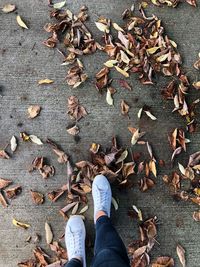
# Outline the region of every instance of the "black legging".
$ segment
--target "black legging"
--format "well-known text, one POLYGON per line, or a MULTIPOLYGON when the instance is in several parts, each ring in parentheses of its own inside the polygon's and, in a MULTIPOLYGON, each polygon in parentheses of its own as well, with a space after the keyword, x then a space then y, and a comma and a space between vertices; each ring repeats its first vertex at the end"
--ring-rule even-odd
MULTIPOLYGON (((96 235, 94 251, 94 257, 92 261, 92 267, 130 267, 130 264, 126 249, 124 244, 117 232, 111 223, 110 219, 106 216, 101 216, 96 222, 96 235)), ((77 259, 72 259, 64 266, 67 267, 82 267, 82 262, 77 259)))

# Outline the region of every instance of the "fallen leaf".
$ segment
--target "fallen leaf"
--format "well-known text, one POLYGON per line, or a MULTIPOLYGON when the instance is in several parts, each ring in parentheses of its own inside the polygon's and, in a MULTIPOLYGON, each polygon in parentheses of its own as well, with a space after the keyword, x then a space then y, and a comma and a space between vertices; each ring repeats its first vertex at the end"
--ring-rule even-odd
POLYGON ((127 78, 129 77, 129 74, 124 70, 117 66, 114 66, 117 71, 127 78))
POLYGON ((127 115, 129 111, 130 108, 128 104, 123 100, 122 99, 120 106, 121 104, 121 111, 122 115, 127 115))
POLYGON ((10 158, 6 151, 4 150, 0 150, 0 158, 5 159, 9 159, 10 158))
POLYGON ((150 111, 145 111, 144 109, 144 113, 145 112, 147 116, 151 118, 151 120, 157 120, 157 119, 153 114, 152 115, 150 111))
POLYGON ((65 6, 66 2, 67 1, 60 1, 62 2, 55 3, 53 6, 53 8, 57 9, 61 9, 65 6))
POLYGON ((43 194, 36 191, 34 191, 30 190, 32 199, 34 203, 38 205, 43 203, 44 201, 44 195, 43 194))
POLYGON ((128 82, 123 79, 119 79, 119 82, 120 86, 131 91, 132 89, 132 88, 128 83, 128 82))
POLYGON ((138 216, 138 219, 141 221, 143 221, 142 211, 139 209, 134 205, 132 206, 133 210, 135 210, 138 216))
POLYGON ((75 136, 76 135, 80 132, 79 127, 76 125, 72 126, 74 127, 68 128, 67 127, 67 132, 71 135, 75 136))
POLYGON ((17 15, 16 19, 19 26, 23 28, 28 29, 27 25, 25 23, 19 15, 17 15))
POLYGON ((18 266, 20 267, 36 267, 37 265, 36 261, 32 259, 31 259, 18 263, 18 266))
POLYGON ((186 0, 187 3, 195 7, 197 6, 197 0, 186 0))
POLYGON ((2 10, 4 13, 8 13, 12 12, 16 10, 16 6, 12 4, 5 4, 2 9, 2 10))
POLYGON ((46 222, 45 221, 45 226, 46 240, 47 244, 51 244, 51 243, 53 239, 53 235, 50 225, 46 222))
POLYGON ((12 183, 12 181, 11 180, 7 180, 2 178, 0 178, 0 189, 3 189, 12 183))
POLYGON ((8 206, 8 205, 5 198, 4 197, 1 191, 0 192, 0 202, 4 209, 5 208, 8 206))
POLYGON ((82 208, 79 212, 79 214, 83 214, 84 213, 88 210, 89 206, 87 204, 86 206, 82 208))
POLYGON ((73 208, 71 214, 71 215, 75 215, 77 213, 79 206, 79 202, 77 202, 73 208))
POLYGON ((106 97, 106 101, 109 105, 113 105, 114 100, 113 102, 113 100, 111 91, 110 91, 108 87, 106 97))
POLYGON ((198 222, 200 222, 200 211, 195 211, 193 214, 193 219, 198 222))
POLYGON ((109 26, 100 22, 95 22, 97 28, 101 31, 107 33, 109 33, 109 26))
POLYGON ((46 84, 52 84, 54 81, 50 79, 41 79, 43 80, 39 80, 38 83, 39 85, 46 84))
POLYGON ((174 261, 171 257, 163 256, 162 257, 158 257, 152 264, 152 267, 174 267, 174 261))
POLYGON ((42 141, 36 136, 34 135, 29 135, 30 140, 34 143, 38 145, 43 145, 42 141))
POLYGON ((15 187, 7 189, 8 190, 5 190, 6 197, 9 199, 16 197, 16 196, 22 192, 22 187, 20 186, 15 186, 15 187))
POLYGON ((194 89, 200 90, 200 81, 196 81, 198 82, 193 82, 193 84, 192 85, 196 88, 194 89))
POLYGON ((11 140, 10 141, 11 147, 11 151, 15 152, 14 151, 17 149, 17 140, 15 136, 12 136, 11 140))
POLYGON ((41 110, 41 107, 38 105, 33 105, 29 106, 28 110, 29 118, 33 119, 34 118, 38 116, 41 110))
POLYGON ((185 250, 183 248, 179 243, 176 248, 176 251, 179 258, 180 262, 182 265, 184 267, 186 266, 185 254, 185 250))
POLYGON ((18 226, 16 227, 20 227, 24 229, 27 229, 31 226, 28 224, 26 224, 22 222, 18 221, 15 219, 12 220, 13 225, 18 226))
POLYGON ((112 204, 114 207, 116 211, 117 211, 119 207, 117 202, 115 198, 113 196, 111 201, 112 203, 112 204))

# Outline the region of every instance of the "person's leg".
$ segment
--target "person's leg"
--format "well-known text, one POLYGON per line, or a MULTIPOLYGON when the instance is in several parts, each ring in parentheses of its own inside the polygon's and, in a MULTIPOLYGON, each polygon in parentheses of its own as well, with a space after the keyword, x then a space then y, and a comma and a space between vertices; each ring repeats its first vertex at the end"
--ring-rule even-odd
POLYGON ((102 175, 98 175, 93 182, 92 188, 92 192, 94 203, 94 221, 96 225, 96 235, 94 253, 95 255, 92 266, 94 267, 102 265, 105 266, 130 266, 130 264, 126 249, 124 244, 117 232, 111 223, 110 219, 111 199, 112 197, 110 185, 107 179, 102 175))
POLYGON ((70 217, 70 218, 67 223, 65 231, 65 240, 68 256, 68 263, 65 264, 65 267, 86 267, 85 246, 85 239, 86 233, 84 223, 81 217, 77 215, 70 217))

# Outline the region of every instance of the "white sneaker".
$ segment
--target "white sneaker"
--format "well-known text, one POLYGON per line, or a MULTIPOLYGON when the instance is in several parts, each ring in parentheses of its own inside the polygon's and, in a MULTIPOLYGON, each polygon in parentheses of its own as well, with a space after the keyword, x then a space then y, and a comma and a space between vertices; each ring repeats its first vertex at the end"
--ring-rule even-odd
POLYGON ((110 217, 111 201, 112 196, 110 184, 105 176, 101 175, 97 175, 94 180, 92 186, 92 193, 94 204, 94 221, 96 224, 96 215, 98 211, 103 211, 108 215, 106 216, 110 217))
POLYGON ((81 258, 83 262, 83 267, 86 267, 85 245, 85 242, 86 232, 84 223, 81 217, 77 215, 75 215, 70 217, 67 223, 65 231, 65 242, 67 250, 68 255, 68 259, 70 260, 73 258, 81 258))

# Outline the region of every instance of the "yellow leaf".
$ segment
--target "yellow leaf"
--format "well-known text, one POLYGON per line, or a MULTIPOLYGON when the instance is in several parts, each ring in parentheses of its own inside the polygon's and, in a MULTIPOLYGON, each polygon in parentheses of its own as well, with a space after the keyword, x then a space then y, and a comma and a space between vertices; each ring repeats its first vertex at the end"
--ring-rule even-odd
POLYGON ((148 3, 146 2, 142 2, 141 5, 144 9, 145 8, 148 6, 148 3))
POLYGON ((156 60, 157 62, 161 62, 165 61, 168 57, 168 53, 163 55, 162 55, 157 58, 156 60))
POLYGON ((155 47, 149 48, 146 50, 149 54, 153 54, 161 47, 159 46, 160 47, 155 47))
POLYGON ((123 32, 125 31, 116 23, 112 23, 113 26, 115 30, 123 32))
POLYGON ((174 40, 169 40, 173 47, 177 48, 177 46, 176 42, 172 41, 174 40))
POLYGON ((99 30, 103 32, 109 33, 109 29, 108 25, 104 24, 100 22, 95 22, 96 25, 99 30))
POLYGON ((27 25, 26 25, 19 15, 17 15, 16 19, 19 26, 23 28, 28 29, 27 25))
POLYGON ((111 92, 109 89, 107 89, 106 100, 109 105, 113 105, 113 100, 111 92))
POLYGON ((149 168, 151 172, 152 172, 155 177, 157 177, 157 172, 156 165, 154 160, 151 160, 149 163, 149 168))
POLYGON ((26 229, 30 227, 30 226, 31 225, 20 222, 13 218, 12 222, 13 224, 14 225, 18 227, 20 227, 26 229))
POLYGON ((127 78, 129 77, 129 74, 125 71, 117 66, 115 66, 116 70, 120 73, 127 78))
POLYGON ((104 65, 110 68, 111 68, 116 64, 119 62, 116 60, 109 60, 105 62, 104 65))
POLYGON ((50 84, 54 82, 53 80, 47 79, 41 79, 43 80, 39 80, 38 83, 39 85, 44 84, 50 84))
POLYGON ((155 5, 160 6, 159 2, 156 0, 151 0, 151 2, 155 5))

